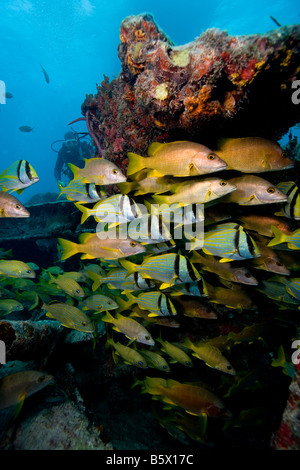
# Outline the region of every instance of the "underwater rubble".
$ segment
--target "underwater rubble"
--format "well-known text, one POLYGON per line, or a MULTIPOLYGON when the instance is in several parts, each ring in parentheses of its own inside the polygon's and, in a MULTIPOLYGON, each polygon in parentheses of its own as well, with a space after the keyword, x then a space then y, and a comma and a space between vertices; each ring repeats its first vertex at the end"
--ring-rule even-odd
MULTIPOLYGON (((300 210, 298 144, 291 139, 285 149, 274 142, 300 120, 298 107, 291 103, 291 84, 299 74, 299 26, 286 26, 262 35, 233 37, 214 28, 187 45, 176 47, 148 14, 127 17, 121 24, 119 54, 123 72, 110 83, 106 77, 94 96, 89 94, 81 107, 98 156, 86 161, 83 170, 71 165, 75 184, 102 184, 103 194, 94 201, 68 187, 62 188, 69 201, 28 204, 30 217, 17 218, 2 216, 0 228, 0 338, 6 345, 6 363, 0 363, 0 449, 65 449, 194 451, 216 449, 298 449, 299 365, 292 355, 294 342, 299 343, 300 210), (141 209, 152 207, 154 203, 169 205, 164 217, 155 212, 146 216, 141 209), (128 230, 140 223, 141 232, 129 232, 122 240, 122 226, 128 230), (198 239, 192 229, 200 222, 203 239, 198 239), (116 217, 108 227, 104 224, 107 212, 116 217), (179 220, 176 216, 187 206, 192 210, 179 220), (187 230, 182 237, 175 236, 182 225, 187 230), (164 223, 173 210, 168 228, 164 223), (105 236, 110 229, 116 237, 105 236)), ((5 178, 0 185, 5 190, 5 178)))

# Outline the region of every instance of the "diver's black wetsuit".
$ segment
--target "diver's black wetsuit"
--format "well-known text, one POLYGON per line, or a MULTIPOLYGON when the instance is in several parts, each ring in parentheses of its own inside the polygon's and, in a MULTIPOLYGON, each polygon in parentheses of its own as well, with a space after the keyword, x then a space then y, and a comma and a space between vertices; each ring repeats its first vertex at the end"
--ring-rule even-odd
POLYGON ((54 171, 54 175, 56 180, 60 181, 66 178, 72 181, 73 177, 73 172, 69 169, 68 163, 71 163, 79 167, 84 168, 84 159, 90 159, 93 155, 93 149, 88 143, 84 142, 78 142, 70 147, 64 143, 59 151, 54 171))

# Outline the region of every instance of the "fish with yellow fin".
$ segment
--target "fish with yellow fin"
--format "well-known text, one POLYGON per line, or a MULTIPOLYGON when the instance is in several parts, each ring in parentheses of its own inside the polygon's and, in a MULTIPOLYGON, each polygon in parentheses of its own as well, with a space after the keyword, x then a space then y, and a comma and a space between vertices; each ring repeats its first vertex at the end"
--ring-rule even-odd
POLYGON ((32 166, 28 161, 24 160, 17 160, 9 167, 2 172, 0 176, 0 185, 3 191, 17 191, 18 195, 22 193, 24 189, 38 182, 39 178, 36 172, 32 166))
POLYGON ((93 325, 89 317, 81 310, 76 307, 70 305, 65 303, 56 303, 48 304, 43 303, 42 308, 47 311, 46 316, 53 318, 58 321, 67 328, 73 329, 87 333, 93 333, 94 329, 93 325))
POLYGON ((106 159, 102 158, 91 158, 89 159, 85 159, 85 164, 84 168, 79 168, 73 164, 69 163, 69 166, 74 175, 74 180, 81 178, 83 183, 93 183, 99 185, 117 184, 118 183, 125 182, 127 178, 117 166, 112 162, 106 159))
POLYGON ((117 312, 114 318, 109 312, 105 312, 107 313, 102 317, 102 321, 112 323, 115 330, 122 333, 131 340, 134 341, 149 345, 154 345, 155 343, 151 335, 146 328, 145 328, 138 322, 130 318, 124 316, 117 312))
POLYGON ((160 143, 156 142, 152 143, 148 149, 148 157, 143 157, 131 152, 128 153, 129 163, 127 171, 127 175, 133 174, 145 168, 150 170, 147 175, 148 177, 170 175, 177 177, 201 175, 218 171, 223 170, 227 167, 226 163, 220 159, 218 155, 205 146, 198 143, 186 141, 176 141, 168 143, 160 143))
POLYGON ((133 365, 137 367, 142 369, 146 369, 148 366, 146 359, 142 356, 139 352, 132 348, 124 345, 119 342, 114 342, 112 338, 111 338, 107 340, 107 345, 111 345, 115 350, 119 356, 123 358, 124 362, 127 364, 133 365))
POLYGON ((7 218, 15 218, 19 217, 26 218, 30 216, 29 212, 19 200, 12 195, 3 191, 0 191, 0 218, 6 217, 7 218))
POLYGON ((35 278, 36 274, 34 270, 26 263, 22 261, 18 260, 0 260, 0 276, 19 278, 35 278))

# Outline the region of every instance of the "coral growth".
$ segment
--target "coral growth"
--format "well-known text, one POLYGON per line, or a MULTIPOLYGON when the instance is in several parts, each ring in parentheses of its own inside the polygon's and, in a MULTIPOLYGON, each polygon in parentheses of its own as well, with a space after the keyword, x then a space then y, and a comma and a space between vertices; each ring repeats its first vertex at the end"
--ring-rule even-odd
POLYGON ((292 101, 292 82, 300 76, 298 63, 300 31, 299 25, 282 27, 263 35, 240 36, 234 37, 217 29, 208 29, 192 42, 177 47, 155 23, 150 14, 125 17, 120 28, 120 44, 118 50, 122 70, 118 77, 110 81, 107 76, 98 87, 96 95, 87 95, 81 107, 99 154, 115 161, 125 172, 127 163, 126 152, 131 151, 144 154, 152 141, 167 141, 183 139, 198 141, 209 146, 217 135, 229 135, 233 136, 256 135, 277 139, 299 120, 299 109, 292 101))

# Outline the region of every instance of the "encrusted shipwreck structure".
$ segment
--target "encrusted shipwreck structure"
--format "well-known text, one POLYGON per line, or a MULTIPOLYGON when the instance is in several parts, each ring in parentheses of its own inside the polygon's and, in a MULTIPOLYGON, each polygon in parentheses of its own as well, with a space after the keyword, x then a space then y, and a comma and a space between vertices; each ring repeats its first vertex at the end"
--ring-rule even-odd
POLYGON ((118 77, 110 82, 106 76, 94 95, 87 95, 81 108, 100 155, 111 159, 126 169, 126 152, 131 151, 144 154, 152 141, 167 141, 187 139, 214 146, 216 137, 255 135, 268 138, 279 139, 293 125, 299 121, 299 107, 291 100, 295 90, 291 86, 300 76, 299 56, 300 48, 300 25, 281 27, 266 34, 235 37, 217 29, 208 29, 192 42, 177 47, 156 24, 149 13, 136 16, 129 16, 121 23, 118 53, 121 62, 122 70, 118 77))

